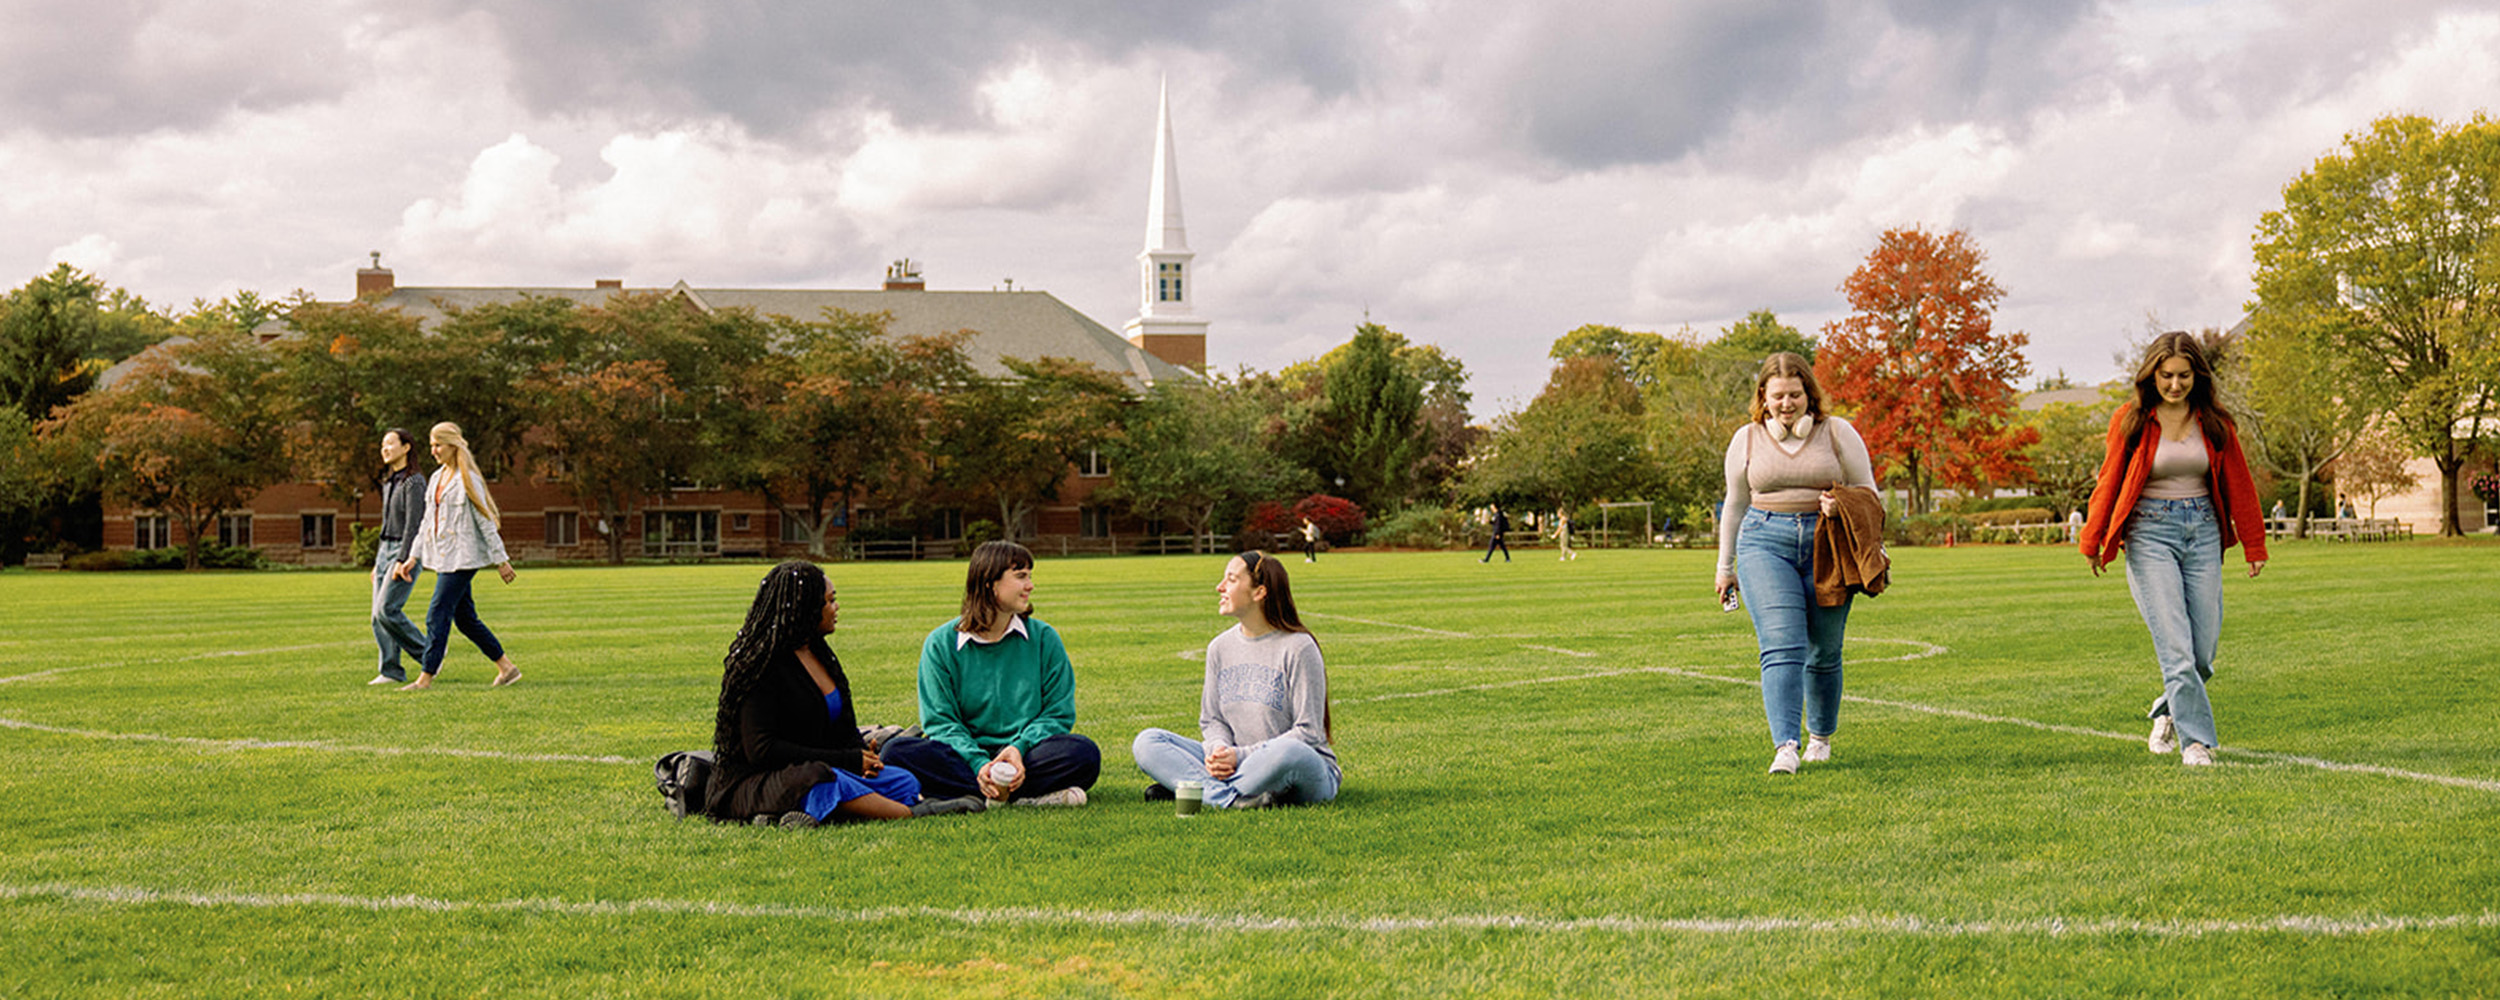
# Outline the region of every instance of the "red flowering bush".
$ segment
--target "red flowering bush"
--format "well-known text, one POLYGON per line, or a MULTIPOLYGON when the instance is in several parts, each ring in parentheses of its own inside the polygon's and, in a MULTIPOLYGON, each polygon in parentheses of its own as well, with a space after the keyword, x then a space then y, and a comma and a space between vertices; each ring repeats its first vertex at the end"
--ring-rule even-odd
POLYGON ((1246 514, 1243 527, 1246 532, 1280 533, 1299 529, 1299 522, 1284 505, 1273 501, 1262 501, 1253 505, 1246 514))
POLYGON ((1296 503, 1292 511, 1292 528, 1298 528, 1302 520, 1307 519, 1314 523, 1333 544, 1344 544, 1364 530, 1366 519, 1365 511, 1351 501, 1323 494, 1313 494, 1296 503))
POLYGON ((2500 474, 2486 474, 2475 477, 2471 482, 2471 491, 2487 503, 2500 503, 2500 474))

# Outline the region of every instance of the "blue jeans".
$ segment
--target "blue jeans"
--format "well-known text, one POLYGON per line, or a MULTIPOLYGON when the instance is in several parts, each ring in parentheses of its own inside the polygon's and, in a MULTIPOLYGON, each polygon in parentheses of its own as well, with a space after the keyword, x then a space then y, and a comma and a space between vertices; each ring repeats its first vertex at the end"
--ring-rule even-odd
POLYGON ((370 619, 379 654, 379 673, 394 680, 406 680, 401 661, 402 654, 421 661, 427 647, 426 636, 404 612, 403 608, 414 588, 413 580, 399 580, 391 575, 392 566, 406 558, 407 541, 383 541, 378 548, 374 567, 370 619))
MULTIPOLYGON (((1089 788, 1098 780, 1101 760, 1099 747, 1088 737, 1071 733, 1044 738, 1023 753, 1027 774, 1010 799, 1033 798, 1070 787, 1089 788)), ((922 794, 935 799, 981 795, 973 766, 950 745, 923 737, 899 736, 889 741, 879 755, 888 770, 900 767, 917 777, 922 794)))
POLYGON ((1184 780, 1204 783, 1206 804, 1218 808, 1230 807, 1237 799, 1274 791, 1284 801, 1315 805, 1333 800, 1340 786, 1340 771, 1313 747, 1299 739, 1287 737, 1268 740, 1248 748, 1240 748, 1232 779, 1212 779, 1205 768, 1205 749, 1202 743, 1159 728, 1148 728, 1135 738, 1131 752, 1140 769, 1157 783, 1174 789, 1184 780))
POLYGON ((2137 502, 2126 529, 2125 560, 2129 588, 2150 632, 2163 681, 2163 694, 2150 711, 2151 716, 2171 715, 2182 741, 2218 747, 2216 728, 2204 682, 2212 675, 2223 612, 2220 527, 2210 498, 2167 500, 2147 498, 2137 502))
POLYGON ((450 633, 454 627, 474 644, 490 660, 500 660, 505 654, 497 639, 477 615, 470 587, 477 569, 449 572, 436 571, 435 587, 430 601, 426 631, 429 638, 422 661, 423 672, 429 676, 438 673, 447 652, 450 633))
POLYGON ((1743 516, 1736 545, 1736 578, 1757 635, 1762 675, 1762 697, 1774 746, 1798 741, 1801 709, 1808 732, 1829 737, 1836 729, 1842 693, 1842 650, 1850 603, 1828 608, 1815 605, 1813 582, 1813 541, 1819 514, 1776 513, 1749 507, 1743 516))

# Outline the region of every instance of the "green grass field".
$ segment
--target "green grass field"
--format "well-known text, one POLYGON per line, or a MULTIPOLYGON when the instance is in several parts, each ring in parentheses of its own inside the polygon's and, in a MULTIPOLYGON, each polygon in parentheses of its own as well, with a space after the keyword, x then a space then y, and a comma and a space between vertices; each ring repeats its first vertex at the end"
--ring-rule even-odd
MULTIPOLYGON (((1036 609, 1065 635, 1078 670, 1080 726, 1106 754, 1093 806, 793 832, 671 820, 651 790, 651 759, 708 742, 721 659, 762 567, 527 568, 515 586, 480 582, 481 609, 527 674, 505 691, 463 642, 431 694, 374 689, 363 577, 352 573, 0 575, 0 996, 528 995, 918 996, 2477 995, 2500 993, 2499 544, 2422 542, 2377 545, 2282 544, 2261 580, 2232 567, 2215 697, 2226 766, 2193 772, 2144 751, 2141 711, 2158 689, 2148 640, 2119 576, 2094 580, 2070 548, 1970 548, 1897 551, 1894 592, 1856 606, 1836 760, 1772 779, 1749 624, 1710 600, 1708 552, 1598 551, 1559 565, 1548 551, 1485 567, 1470 554, 1334 554, 1293 569, 1298 600, 1328 654, 1346 791, 1330 806, 1179 818, 1144 800, 1127 744, 1145 725, 1194 732, 1200 649, 1215 632, 1216 557, 1043 560, 1036 609)), ((831 565, 845 613, 834 643, 857 687, 863 720, 909 722, 917 641, 953 611, 962 563, 831 565)))

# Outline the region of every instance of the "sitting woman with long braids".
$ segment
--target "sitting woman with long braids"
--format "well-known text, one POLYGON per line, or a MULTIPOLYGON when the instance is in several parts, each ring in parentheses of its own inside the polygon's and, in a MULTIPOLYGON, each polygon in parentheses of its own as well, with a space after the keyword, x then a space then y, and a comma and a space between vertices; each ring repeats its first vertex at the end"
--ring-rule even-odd
POLYGON ((794 559, 769 571, 726 658, 714 729, 717 770, 706 788, 704 812, 714 820, 776 822, 783 826, 810 826, 837 819, 895 819, 981 810, 985 805, 978 797, 924 800, 917 777, 903 768, 887 766, 861 740, 850 684, 825 638, 836 628, 839 608, 834 590, 820 566, 794 559))

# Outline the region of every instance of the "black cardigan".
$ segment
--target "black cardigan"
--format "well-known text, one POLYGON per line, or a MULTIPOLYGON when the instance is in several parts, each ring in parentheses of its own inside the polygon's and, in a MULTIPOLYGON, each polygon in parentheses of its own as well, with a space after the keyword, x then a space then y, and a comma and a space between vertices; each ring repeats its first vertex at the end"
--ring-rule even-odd
POLYGON ((742 820, 758 814, 775 814, 799 809, 809 789, 831 778, 831 768, 859 774, 865 746, 859 734, 851 688, 841 665, 828 646, 820 638, 810 645, 843 697, 839 714, 827 713, 822 693, 792 650, 774 657, 739 709, 736 736, 741 761, 723 763, 706 788, 705 813, 715 819, 742 820))

